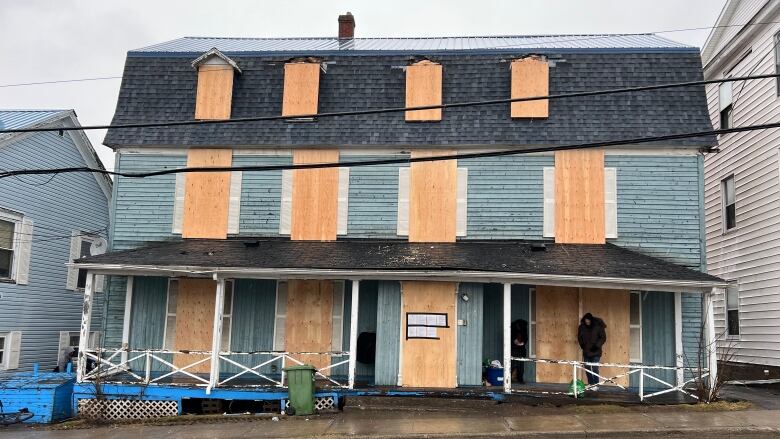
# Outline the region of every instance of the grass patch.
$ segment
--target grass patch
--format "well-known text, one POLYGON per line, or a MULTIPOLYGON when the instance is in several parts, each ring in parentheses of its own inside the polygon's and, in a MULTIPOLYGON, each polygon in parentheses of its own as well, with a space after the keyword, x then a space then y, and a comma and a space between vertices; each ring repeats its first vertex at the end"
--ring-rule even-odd
POLYGON ((715 411, 737 411, 748 410, 754 407, 750 401, 737 401, 733 402, 727 401, 716 401, 718 402, 709 403, 687 404, 675 406, 683 410, 702 412, 715 411))
POLYGON ((570 412, 576 414, 601 414, 624 413, 636 411, 630 407, 612 404, 601 404, 597 405, 576 405, 570 406, 570 412))

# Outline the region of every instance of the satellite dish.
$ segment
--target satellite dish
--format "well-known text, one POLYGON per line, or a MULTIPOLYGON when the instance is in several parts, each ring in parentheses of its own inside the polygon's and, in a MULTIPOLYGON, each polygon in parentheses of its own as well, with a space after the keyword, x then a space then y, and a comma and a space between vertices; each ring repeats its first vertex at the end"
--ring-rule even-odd
POLYGON ((107 248, 107 243, 105 239, 99 238, 101 239, 94 240, 90 246, 90 255, 92 256, 101 255, 105 253, 107 248))

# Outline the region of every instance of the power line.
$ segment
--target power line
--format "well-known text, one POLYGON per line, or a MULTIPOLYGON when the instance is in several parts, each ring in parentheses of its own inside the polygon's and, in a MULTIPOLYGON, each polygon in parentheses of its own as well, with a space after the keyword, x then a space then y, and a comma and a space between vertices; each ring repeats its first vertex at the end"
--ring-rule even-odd
POLYGON ((121 79, 123 76, 110 76, 106 77, 81 78, 75 79, 59 80, 45 81, 24 83, 6 84, 0 84, 0 88, 18 87, 27 86, 40 85, 51 84, 68 83, 81 82, 94 81, 116 79, 121 79))
POLYGON ((177 168, 146 172, 122 172, 112 171, 96 168, 82 167, 39 169, 28 169, 16 170, 0 173, 0 179, 20 175, 29 175, 71 173, 81 173, 90 172, 132 178, 142 178, 182 173, 201 172, 228 172, 233 171, 256 172, 286 170, 315 169, 399 164, 493 157, 581 149, 591 149, 611 146, 630 145, 726 134, 776 128, 780 128, 780 121, 771 123, 705 131, 682 133, 659 136, 644 137, 545 147, 511 149, 495 151, 445 155, 429 157, 417 157, 324 163, 280 165, 177 168))
POLYGON ((650 91, 664 89, 696 86, 739 81, 763 79, 780 77, 779 73, 772 74, 672 83, 644 86, 602 90, 516 98, 510 98, 409 107, 394 107, 375 109, 306 114, 291 116, 260 116, 218 120, 187 120, 163 122, 130 123, 126 124, 82 126, 76 127, 47 127, 10 129, 0 130, 0 134, 34 132, 54 132, 86 130, 123 129, 201 125, 228 124, 267 121, 294 120, 334 117, 369 115, 422 110, 456 108, 493 105, 541 100, 551 100, 605 95, 612 94, 650 91))

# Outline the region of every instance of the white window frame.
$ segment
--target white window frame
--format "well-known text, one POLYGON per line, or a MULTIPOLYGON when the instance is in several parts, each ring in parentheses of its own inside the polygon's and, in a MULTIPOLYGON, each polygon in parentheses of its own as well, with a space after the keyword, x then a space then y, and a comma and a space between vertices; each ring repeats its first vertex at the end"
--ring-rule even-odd
POLYGON ((630 291, 629 294, 637 296, 638 310, 638 323, 631 323, 630 319, 631 311, 632 296, 629 297, 629 357, 631 353, 631 344, 633 341, 631 335, 631 330, 637 330, 639 335, 638 338, 638 349, 639 357, 630 357, 629 362, 633 364, 642 364, 643 360, 643 347, 642 340, 643 336, 642 331, 642 323, 643 319, 642 312, 642 291, 630 291))
POLYGON ((4 333, 0 333, 0 338, 2 341, 2 345, 0 345, 0 360, 0 370, 6 370, 6 363, 8 358, 9 342, 9 338, 10 338, 8 333, 2 332, 4 333))
MULTIPOLYGON (((773 42, 774 40, 775 70, 775 74, 780 73, 780 32, 778 32, 774 35, 773 42)), ((780 96, 780 77, 775 79, 776 89, 777 96, 780 96)))
POLYGON ((733 82, 724 82, 726 83, 721 83, 718 89, 719 117, 719 128, 724 129, 733 127, 734 121, 733 89, 733 82), (724 111, 728 109, 728 123, 724 125, 724 111))
POLYGON ((17 278, 18 261, 20 252, 19 246, 21 235, 21 229, 24 216, 20 213, 15 212, 5 209, 0 208, 0 220, 13 223, 14 225, 14 232, 12 238, 12 249, 11 266, 9 272, 9 277, 1 277, 2 280, 15 282, 17 278))
POLYGON ((721 222, 722 234, 725 234, 737 229, 736 206, 736 180, 734 174, 731 174, 721 180, 720 184, 721 204, 721 222), (734 226, 729 229, 728 224, 727 209, 730 204, 728 202, 728 186, 727 182, 731 179, 734 193, 733 201, 734 209, 734 226))
POLYGON ((276 283, 276 292, 274 318, 273 351, 285 351, 286 319, 287 314, 286 312, 287 296, 288 284, 286 280, 278 280, 276 283))
POLYGON ((232 321, 234 302, 234 282, 231 280, 225 280, 225 294, 224 301, 230 300, 230 306, 223 306, 222 321, 222 338, 220 341, 220 351, 231 351, 232 335, 232 321))
POLYGON ((536 325, 536 312, 535 308, 536 302, 536 288, 532 287, 529 290, 529 322, 528 345, 528 358, 536 358, 536 345, 535 341, 536 325))
POLYGON ((740 293, 739 285, 736 282, 728 285, 724 291, 724 312, 725 334, 728 339, 739 340, 741 336, 741 330, 740 293), (729 318, 729 311, 737 311, 737 317, 736 321, 737 325, 737 333, 733 335, 730 331, 729 318), (730 290, 734 291, 736 295, 736 304, 730 304, 729 297, 729 292, 730 290))

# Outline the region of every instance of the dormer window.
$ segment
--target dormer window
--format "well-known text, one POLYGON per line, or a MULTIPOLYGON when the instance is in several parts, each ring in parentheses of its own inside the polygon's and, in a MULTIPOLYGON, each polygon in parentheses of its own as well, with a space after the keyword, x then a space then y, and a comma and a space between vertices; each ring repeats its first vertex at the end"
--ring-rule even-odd
POLYGON ((193 68, 197 70, 198 75, 195 110, 195 119, 202 120, 215 120, 230 119, 231 114, 233 83, 234 74, 241 71, 237 64, 214 47, 192 62, 193 68))

